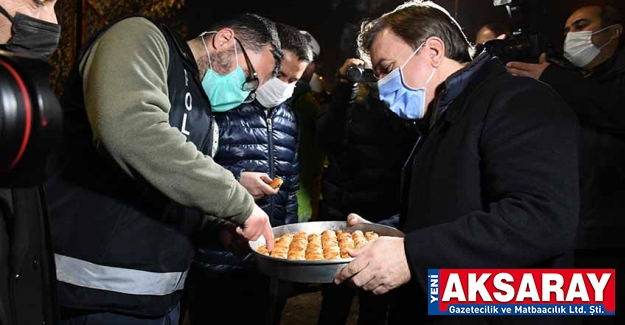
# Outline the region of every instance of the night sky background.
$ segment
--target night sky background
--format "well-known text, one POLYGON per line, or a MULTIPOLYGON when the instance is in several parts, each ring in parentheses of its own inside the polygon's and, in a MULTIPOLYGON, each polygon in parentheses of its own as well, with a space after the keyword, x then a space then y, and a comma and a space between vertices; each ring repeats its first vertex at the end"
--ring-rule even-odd
MULTIPOLYGON (((226 1, 187 0, 176 16, 188 29, 188 36, 193 37, 207 29, 211 22, 238 13, 253 12, 279 22, 285 23, 310 32, 322 46, 321 55, 323 62, 319 72, 331 79, 337 69, 346 58, 355 56, 355 34, 360 26, 359 22, 366 18, 374 18, 393 9, 405 1, 401 0, 281 0, 249 1, 226 0, 226 1)), ((535 16, 529 17, 535 27, 540 29, 551 44, 560 48, 563 40, 562 30, 565 20, 580 5, 608 3, 615 5, 625 12, 625 0, 525 0, 528 6, 534 8, 535 16)), ((481 26, 490 22, 510 22, 505 7, 494 7, 491 0, 439 0, 435 1, 448 10, 465 30, 469 40, 474 41, 475 35, 481 26)))

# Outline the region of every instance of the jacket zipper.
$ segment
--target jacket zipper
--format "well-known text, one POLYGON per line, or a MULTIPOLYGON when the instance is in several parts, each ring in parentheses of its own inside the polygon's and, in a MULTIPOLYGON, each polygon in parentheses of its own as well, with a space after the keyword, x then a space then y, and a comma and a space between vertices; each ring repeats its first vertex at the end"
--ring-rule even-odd
MULTIPOLYGON (((271 116, 273 112, 271 109, 266 111, 266 118, 268 134, 268 156, 269 160, 268 165, 269 163, 269 175, 272 179, 275 178, 274 162, 273 151, 273 128, 271 116)), ((274 206, 275 196, 270 196, 270 220, 273 219, 274 211, 274 206)))
POLYGON ((215 140, 213 136, 214 132, 214 128, 216 124, 214 121, 214 116, 211 114, 209 121, 209 130, 207 134, 202 141, 200 148, 200 151, 208 151, 204 154, 210 156, 213 158, 212 152, 216 149, 213 147, 215 140), (209 151, 206 147, 209 141, 213 140, 212 141, 209 151))

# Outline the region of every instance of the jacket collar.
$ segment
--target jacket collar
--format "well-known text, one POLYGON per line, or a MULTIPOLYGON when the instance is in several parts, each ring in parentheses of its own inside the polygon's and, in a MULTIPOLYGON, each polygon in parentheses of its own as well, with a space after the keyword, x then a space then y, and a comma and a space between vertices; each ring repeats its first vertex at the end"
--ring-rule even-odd
POLYGON ((614 55, 607 61, 602 64, 597 68, 595 73, 599 76, 600 79, 607 79, 612 77, 618 74, 625 73, 625 45, 620 45, 614 55))
MULTIPOLYGON (((454 103, 465 103, 467 100, 458 100, 468 96, 470 90, 483 83, 484 78, 476 78, 477 75, 485 72, 483 68, 491 66, 490 62, 494 60, 493 56, 484 51, 470 63, 447 78, 437 89, 437 95, 433 101, 430 108, 432 112, 429 122, 430 129, 443 115, 447 121, 454 123, 461 117, 466 105, 459 105, 454 103), (472 82, 482 80, 482 82, 472 82)), ((500 69, 506 70, 499 63, 500 69)))
POLYGON ((189 67, 193 69, 193 72, 197 79, 199 78, 198 73, 198 68, 197 63, 190 48, 187 43, 187 42, 182 39, 179 34, 173 31, 166 25, 161 25, 163 30, 170 36, 180 57, 186 62, 189 67))

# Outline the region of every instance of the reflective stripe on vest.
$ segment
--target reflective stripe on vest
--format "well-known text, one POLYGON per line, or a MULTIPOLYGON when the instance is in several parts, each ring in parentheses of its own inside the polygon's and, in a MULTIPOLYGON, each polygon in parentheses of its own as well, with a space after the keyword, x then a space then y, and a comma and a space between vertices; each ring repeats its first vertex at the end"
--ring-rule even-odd
POLYGON ((162 296, 171 294, 184 288, 184 284, 188 271, 178 272, 160 273, 106 266, 100 265, 74 258, 58 254, 55 254, 55 261, 58 281, 63 282, 77 286, 134 295, 151 295, 162 296))

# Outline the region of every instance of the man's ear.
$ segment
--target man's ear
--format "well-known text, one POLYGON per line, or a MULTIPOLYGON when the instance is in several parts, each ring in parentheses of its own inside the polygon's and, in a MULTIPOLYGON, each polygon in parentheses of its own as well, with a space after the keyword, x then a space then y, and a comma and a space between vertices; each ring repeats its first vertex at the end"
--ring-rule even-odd
POLYGON ((233 46, 234 36, 234 32, 235 31, 230 28, 223 28, 216 33, 213 38, 211 44, 212 45, 214 49, 219 50, 233 46))
POLYGON ((622 36, 623 32, 623 28, 624 28, 622 24, 617 24, 616 26, 615 24, 615 28, 614 35, 616 39, 618 39, 622 36))
POLYGON ((445 56, 445 50, 446 50, 444 42, 440 38, 436 37, 430 37, 425 43, 424 47, 428 56, 432 59, 432 63, 435 68, 438 68, 442 62, 445 56))

